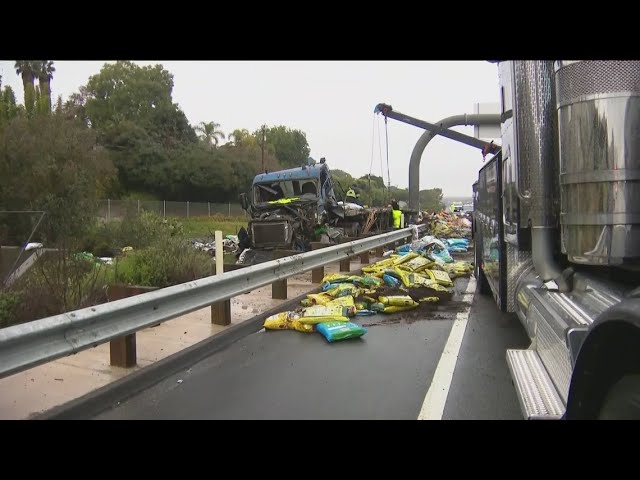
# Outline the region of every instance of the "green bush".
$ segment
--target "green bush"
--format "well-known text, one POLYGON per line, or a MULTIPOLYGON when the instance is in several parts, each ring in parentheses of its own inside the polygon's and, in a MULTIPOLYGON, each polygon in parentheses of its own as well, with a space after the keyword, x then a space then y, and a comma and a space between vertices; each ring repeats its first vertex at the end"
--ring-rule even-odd
POLYGON ((6 291, 0 291, 0 328, 8 327, 14 323, 16 318, 16 313, 23 298, 22 292, 6 291))
POLYGON ((156 244, 161 244, 173 237, 181 237, 184 233, 184 229, 181 223, 176 219, 162 217, 152 212, 141 212, 140 214, 134 213, 129 213, 121 220, 115 220, 108 222, 96 222, 82 241, 82 249, 100 257, 111 257, 121 252, 122 248, 130 246, 137 250, 156 244))
POLYGON ((0 293, 0 328, 95 305, 107 301, 105 287, 114 281, 114 268, 99 264, 94 260, 81 255, 66 255, 60 252, 47 252, 25 275, 9 288, 0 293))
POLYGON ((142 286, 165 287, 205 277, 212 274, 212 257, 206 253, 195 249, 187 242, 178 238, 170 238, 162 243, 157 243, 141 250, 135 250, 128 252, 122 257, 118 258, 114 269, 116 282, 132 285, 142 286))

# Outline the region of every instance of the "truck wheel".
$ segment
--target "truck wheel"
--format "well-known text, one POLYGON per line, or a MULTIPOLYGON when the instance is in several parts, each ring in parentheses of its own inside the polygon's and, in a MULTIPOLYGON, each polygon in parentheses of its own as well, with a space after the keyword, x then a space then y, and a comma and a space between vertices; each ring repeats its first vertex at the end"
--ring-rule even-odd
POLYGON ((640 420, 640 374, 627 374, 611 387, 605 398, 602 406, 598 415, 598 420, 640 420))
POLYGON ((479 258, 478 249, 474 246, 476 249, 475 256, 474 275, 476 279, 478 286, 479 293, 483 295, 487 295, 491 294, 491 290, 485 275, 480 266, 481 263, 479 258))

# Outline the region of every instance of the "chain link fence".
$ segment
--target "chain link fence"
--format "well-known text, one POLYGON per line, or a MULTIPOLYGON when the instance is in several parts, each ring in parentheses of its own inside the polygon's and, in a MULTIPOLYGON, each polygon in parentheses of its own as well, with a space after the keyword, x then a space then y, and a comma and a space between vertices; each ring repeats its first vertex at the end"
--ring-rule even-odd
POLYGON ((245 212, 242 208, 240 204, 228 203, 194 202, 187 202, 143 200, 115 200, 108 199, 100 201, 99 210, 99 216, 107 221, 125 217, 127 210, 140 212, 145 211, 153 212, 164 217, 195 217, 218 216, 233 217, 244 216, 245 212))

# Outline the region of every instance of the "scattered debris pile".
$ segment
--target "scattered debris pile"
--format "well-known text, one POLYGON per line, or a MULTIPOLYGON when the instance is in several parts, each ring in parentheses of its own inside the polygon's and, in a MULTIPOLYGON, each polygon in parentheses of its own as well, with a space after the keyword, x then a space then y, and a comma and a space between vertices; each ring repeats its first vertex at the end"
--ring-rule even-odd
MULTIPOLYGON (((224 253, 236 253, 239 247, 239 240, 237 235, 226 235, 223 239, 223 249, 224 253)), ((215 256, 215 249, 216 251, 215 241, 210 241, 210 242, 198 240, 193 240, 192 243, 193 247, 197 249, 208 253, 212 256, 215 256)))
POLYGON ((469 239, 472 233, 472 223, 467 214, 452 213, 443 211, 436 214, 428 215, 423 218, 423 223, 426 223, 430 232, 435 236, 439 238, 444 238, 457 237, 469 239))
POLYGON ((307 333, 320 332, 329 342, 362 336, 367 332, 366 328, 357 325, 353 320, 359 317, 402 312, 419 309, 450 301, 453 296, 453 278, 470 275, 474 265, 465 261, 455 261, 450 253, 466 252, 469 246, 466 238, 451 238, 443 241, 431 236, 426 236, 388 252, 387 258, 362 269, 362 276, 339 273, 327 275, 323 279, 320 293, 308 294, 297 310, 278 313, 264 320, 264 329, 279 330, 289 329, 307 333))

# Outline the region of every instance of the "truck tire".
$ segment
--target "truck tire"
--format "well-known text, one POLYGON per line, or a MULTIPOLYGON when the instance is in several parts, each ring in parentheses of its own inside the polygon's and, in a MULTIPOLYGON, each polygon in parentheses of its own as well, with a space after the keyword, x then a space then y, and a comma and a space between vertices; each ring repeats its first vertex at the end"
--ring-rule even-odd
POLYGON ((598 415, 598 420, 640 420, 640 374, 628 374, 624 376, 611 387, 606 395, 598 415))
POLYGON ((476 245, 474 245, 475 252, 475 256, 474 275, 476 279, 477 284, 479 293, 483 295, 487 295, 491 294, 491 290, 485 275, 481 267, 481 261, 479 253, 476 245))

